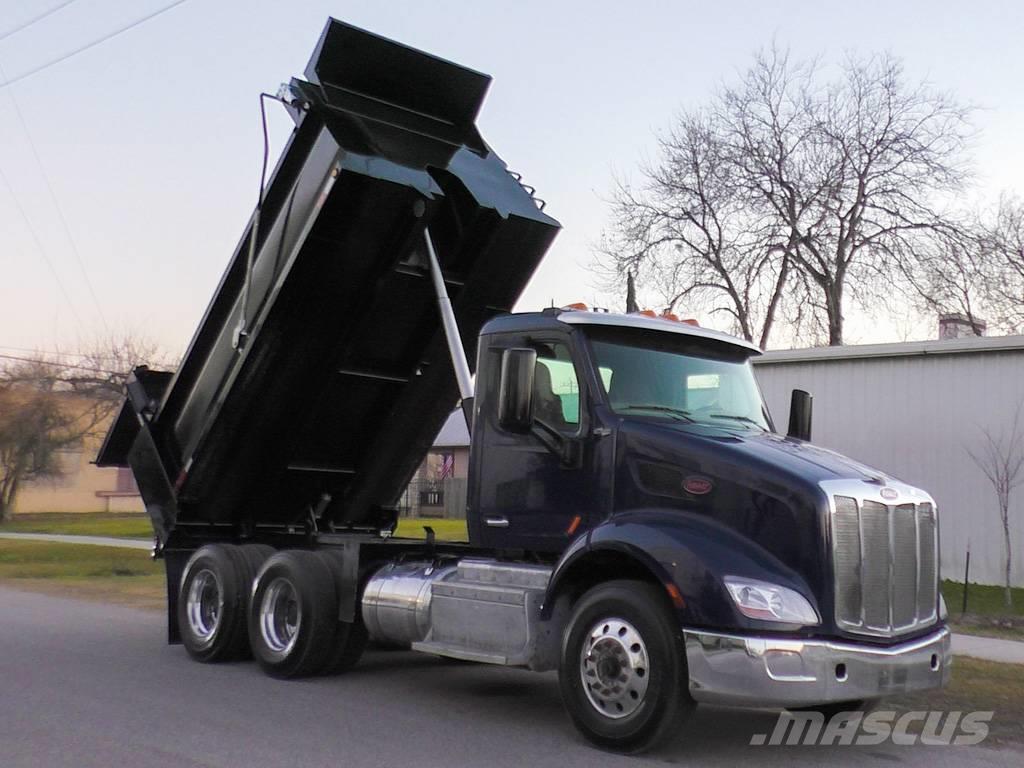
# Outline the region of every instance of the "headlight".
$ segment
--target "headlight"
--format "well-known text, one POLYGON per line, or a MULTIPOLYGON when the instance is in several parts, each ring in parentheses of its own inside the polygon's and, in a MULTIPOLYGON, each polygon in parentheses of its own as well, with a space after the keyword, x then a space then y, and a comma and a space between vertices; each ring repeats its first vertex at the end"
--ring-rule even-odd
POLYGON ((754 619, 801 625, 815 625, 821 623, 818 615, 807 599, 794 590, 770 583, 734 576, 726 576, 724 582, 737 607, 743 615, 754 619))
POLYGON ((939 616, 941 620, 946 620, 948 617, 948 611, 946 603, 943 596, 940 591, 939 598, 939 616))

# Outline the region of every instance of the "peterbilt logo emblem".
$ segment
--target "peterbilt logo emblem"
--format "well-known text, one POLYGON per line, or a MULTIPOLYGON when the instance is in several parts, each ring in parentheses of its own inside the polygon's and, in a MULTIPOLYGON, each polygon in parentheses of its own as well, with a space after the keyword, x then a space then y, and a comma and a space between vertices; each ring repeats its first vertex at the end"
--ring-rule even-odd
POLYGON ((880 494, 884 499, 891 501, 897 499, 899 495, 897 490, 892 488, 886 487, 881 489, 880 494))
POLYGON ((713 488, 713 484, 711 480, 707 478, 699 476, 690 476, 685 479, 683 483, 683 489, 687 492, 694 495, 703 495, 709 493, 713 488))

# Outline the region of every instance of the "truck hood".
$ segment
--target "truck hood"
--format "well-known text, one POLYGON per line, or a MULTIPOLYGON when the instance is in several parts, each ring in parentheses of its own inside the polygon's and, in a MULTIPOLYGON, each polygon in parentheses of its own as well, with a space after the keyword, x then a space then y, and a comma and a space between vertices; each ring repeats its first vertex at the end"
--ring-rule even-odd
POLYGON ((837 452, 808 442, 787 438, 779 434, 754 430, 738 430, 709 425, 672 425, 669 429, 721 446, 722 450, 733 453, 744 460, 757 463, 766 462, 777 465, 780 469, 818 482, 831 479, 854 479, 873 483, 884 484, 894 478, 883 472, 837 452))
POLYGON ((626 514, 643 509, 677 510, 724 525, 805 579, 825 615, 831 615, 830 558, 828 550, 828 499, 821 482, 846 478, 878 485, 894 480, 884 473, 829 449, 757 430, 639 419, 620 420, 616 443, 615 513, 626 514))

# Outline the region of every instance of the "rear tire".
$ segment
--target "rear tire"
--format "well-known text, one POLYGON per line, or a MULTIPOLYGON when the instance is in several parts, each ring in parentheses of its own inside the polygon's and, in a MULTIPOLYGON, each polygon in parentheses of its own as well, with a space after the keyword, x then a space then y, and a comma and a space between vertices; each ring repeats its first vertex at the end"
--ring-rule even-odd
MULTIPOLYGON (((362 620, 357 583, 350 587, 357 590, 353 622, 344 622, 337 618, 331 652, 322 670, 322 674, 327 675, 341 674, 355 666, 361 657, 368 643, 368 632, 362 620)), ((344 583, 343 552, 331 550, 321 550, 316 553, 329 568, 334 578, 337 597, 350 586, 344 583)))
POLYGON ((245 641, 239 652, 239 657, 245 659, 252 659, 251 646, 248 635, 248 608, 250 596, 257 575, 264 562, 275 552, 273 547, 264 544, 246 543, 233 548, 242 574, 245 593, 245 608, 243 621, 246 625, 245 630, 245 641))
POLYGON ((238 549, 243 556, 248 570, 249 577, 248 581, 250 590, 260 569, 267 559, 274 554, 276 550, 272 547, 265 544, 248 543, 239 545, 238 549))
POLYGON ((248 629, 253 656, 267 674, 279 678, 293 678, 317 674, 330 658, 337 619, 337 597, 331 570, 314 552, 301 550, 289 550, 276 553, 264 563, 256 579, 249 608, 248 629))
POLYGON ((599 585, 587 592, 576 604, 563 636, 559 680, 563 701, 575 725, 586 738, 597 746, 613 751, 634 753, 653 747, 669 735, 695 707, 688 691, 688 677, 680 629, 676 626, 662 590, 648 583, 622 580, 599 585))
POLYGON ((242 554, 233 544, 210 544, 202 547, 194 553, 185 566, 180 584, 177 609, 177 619, 182 642, 191 658, 204 663, 210 663, 236 659, 244 655, 246 648, 246 606, 250 581, 242 554))

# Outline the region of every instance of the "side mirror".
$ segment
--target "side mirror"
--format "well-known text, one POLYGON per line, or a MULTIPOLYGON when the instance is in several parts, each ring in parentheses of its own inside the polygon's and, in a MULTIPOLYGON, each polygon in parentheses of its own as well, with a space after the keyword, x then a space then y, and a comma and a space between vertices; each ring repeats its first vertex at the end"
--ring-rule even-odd
POLYGON ((500 384, 498 398, 498 420, 501 427, 509 431, 521 433, 528 432, 533 425, 534 420, 533 407, 534 378, 537 356, 536 350, 528 348, 511 348, 504 351, 502 357, 500 384))
POLYGON ((788 437, 807 441, 811 440, 812 416, 812 396, 808 392, 796 389, 792 391, 790 411, 789 416, 788 437))

